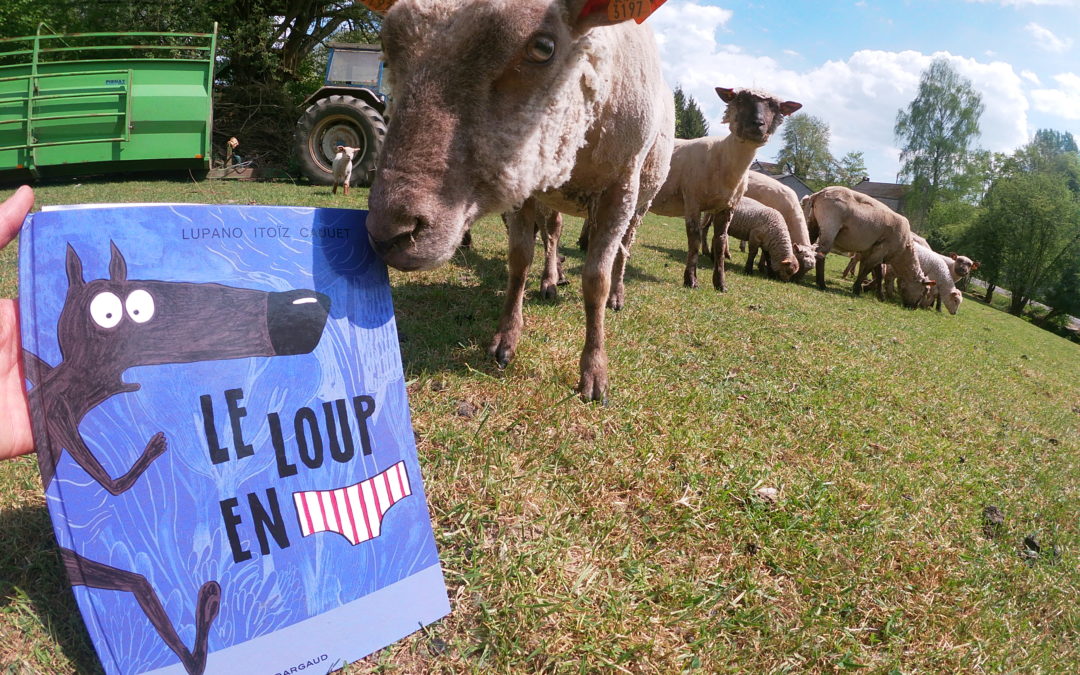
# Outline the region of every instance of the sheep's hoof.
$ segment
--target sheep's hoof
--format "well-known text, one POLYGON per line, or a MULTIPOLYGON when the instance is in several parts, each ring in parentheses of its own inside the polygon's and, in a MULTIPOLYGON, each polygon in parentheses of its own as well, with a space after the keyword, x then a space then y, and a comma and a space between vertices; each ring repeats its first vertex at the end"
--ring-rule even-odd
POLYGON ((698 287, 696 275, 692 270, 688 270, 684 272, 684 286, 688 288, 695 289, 698 287))
POLYGON ((606 407, 607 404, 607 382, 606 373, 595 374, 587 373, 582 373, 578 388, 581 399, 585 402, 599 402, 606 407))
POLYGON ((619 311, 624 307, 624 289, 621 284, 618 288, 612 290, 607 301, 607 307, 612 310, 619 311))
POLYGON ((558 299, 557 285, 546 281, 541 283, 541 296, 544 300, 553 301, 558 299))
POLYGON ((507 367, 513 358, 515 350, 515 346, 508 336, 501 334, 497 334, 487 352, 495 358, 497 365, 501 368, 507 367))
POLYGON ((726 281, 718 275, 714 274, 713 281, 713 285, 715 290, 719 292, 724 292, 728 291, 726 281))

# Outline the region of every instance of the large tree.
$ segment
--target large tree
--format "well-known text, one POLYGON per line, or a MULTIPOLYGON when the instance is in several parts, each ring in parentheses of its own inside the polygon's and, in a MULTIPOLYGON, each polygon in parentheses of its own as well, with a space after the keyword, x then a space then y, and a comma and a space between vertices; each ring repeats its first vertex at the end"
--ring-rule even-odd
POLYGON ((776 161, 787 170, 799 177, 816 189, 832 179, 834 160, 829 150, 830 132, 829 125, 820 118, 804 113, 799 113, 790 117, 783 126, 782 135, 783 144, 776 157, 776 161))
POLYGON ((979 136, 979 120, 984 108, 981 97, 968 79, 958 74, 944 58, 937 58, 921 75, 917 96, 906 109, 898 112, 894 132, 901 149, 901 176, 913 186, 907 197, 907 215, 915 227, 923 225, 936 202, 949 196, 952 180, 962 171, 973 143, 979 136))
POLYGON ((864 153, 852 151, 833 163, 831 170, 830 182, 848 187, 852 187, 867 178, 867 169, 865 165, 864 153))
POLYGON ((1025 171, 997 180, 988 192, 984 203, 985 209, 968 233, 967 240, 972 252, 982 260, 980 274, 993 286, 1002 285, 1011 291, 1010 313, 1020 315, 1030 300, 1040 294, 1047 295, 1057 285, 1061 275, 1067 271, 1080 243, 1080 204, 1068 186, 1066 176, 1055 173, 1025 171))
POLYGON ((702 137, 708 135, 708 124, 698 104, 694 98, 685 94, 680 85, 674 89, 674 95, 676 118, 676 138, 687 139, 702 137))

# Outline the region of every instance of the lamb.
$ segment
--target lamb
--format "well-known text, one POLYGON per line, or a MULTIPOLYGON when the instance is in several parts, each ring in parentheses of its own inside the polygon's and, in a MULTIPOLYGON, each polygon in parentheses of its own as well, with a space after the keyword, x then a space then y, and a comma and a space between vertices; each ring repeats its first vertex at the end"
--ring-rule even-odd
MULTIPOLYGON (((817 285, 824 290, 824 257, 835 247, 845 251, 860 254, 860 264, 853 288, 854 294, 860 295, 868 273, 884 262, 893 267, 899 281, 901 298, 905 306, 916 307, 921 304, 935 283, 924 275, 919 264, 907 219, 872 198, 845 187, 831 186, 804 198, 802 202, 808 227, 820 231, 817 243, 817 285)), ((883 298, 880 278, 877 284, 878 296, 883 298)))
POLYGON ((762 262, 769 259, 769 266, 782 281, 787 281, 799 272, 800 265, 794 253, 788 226, 780 212, 748 197, 742 197, 734 210, 729 227, 729 235, 748 242, 749 249, 745 270, 746 274, 752 274, 754 261, 759 248, 763 249, 762 262))
MULTIPOLYGON (((932 280, 936 283, 927 298, 922 302, 921 306, 926 307, 936 303, 936 309, 940 312, 943 303, 950 314, 955 315, 962 301, 962 293, 956 286, 952 275, 945 261, 950 259, 935 252, 928 247, 916 244, 915 249, 921 269, 932 280)), ((895 276, 891 266, 886 266, 884 273, 884 280, 886 291, 891 292, 895 276)))
POLYGON ((816 266, 816 254, 808 230, 804 214, 798 196, 793 190, 774 178, 751 170, 747 175, 747 187, 745 195, 779 212, 785 220, 798 264, 800 269, 794 278, 798 280, 816 266))
POLYGON ((336 149, 337 151, 332 162, 333 182, 332 194, 336 194, 338 186, 343 186, 344 195, 348 196, 350 185, 354 158, 359 149, 342 145, 338 145, 336 149))
MULTIPOLYGON (((399 0, 385 11, 381 38, 393 96, 380 163, 370 194, 367 228, 373 248, 388 265, 404 271, 432 269, 445 263, 453 254, 467 227, 486 213, 520 209, 508 217, 509 281, 500 323, 488 352, 503 366, 513 358, 523 327, 522 302, 527 272, 533 256, 536 218, 526 200, 531 197, 559 212, 589 216, 594 223, 593 238, 582 269, 587 332, 580 360, 578 390, 584 400, 604 400, 609 386, 604 330, 605 304, 621 308, 623 298, 622 271, 636 225, 666 177, 674 131, 674 99, 662 76, 655 42, 648 27, 608 15, 626 7, 611 0, 399 0)), ((661 2, 639 4, 645 15, 661 2)))
POLYGON ((942 254, 954 282, 958 283, 980 267, 980 262, 974 261, 968 257, 959 255, 952 251, 947 257, 942 254))
POLYGON ((762 92, 746 89, 735 90, 717 87, 716 92, 727 105, 723 121, 727 123, 731 133, 724 137, 706 137, 688 140, 676 140, 671 156, 671 167, 666 180, 650 207, 651 212, 666 216, 682 216, 685 220, 688 244, 688 253, 684 276, 684 286, 697 288, 696 270, 701 234, 701 212, 715 212, 712 251, 713 261, 713 285, 716 290, 725 291, 724 256, 728 229, 733 209, 747 189, 747 173, 757 149, 765 144, 784 119, 802 107, 795 101, 784 101, 762 92))

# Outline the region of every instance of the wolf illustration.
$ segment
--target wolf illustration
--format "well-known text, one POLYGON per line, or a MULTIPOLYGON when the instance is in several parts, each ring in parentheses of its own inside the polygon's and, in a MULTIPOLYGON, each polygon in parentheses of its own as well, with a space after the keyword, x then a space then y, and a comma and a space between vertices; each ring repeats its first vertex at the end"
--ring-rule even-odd
MULTIPOLYGON (((167 450, 167 438, 161 430, 153 435, 126 472, 115 479, 83 440, 78 427, 87 413, 114 395, 140 390, 140 384, 123 381, 123 373, 131 367, 265 356, 308 354, 318 345, 329 313, 329 297, 310 290, 271 292, 215 284, 128 279, 126 260, 113 242, 107 279, 84 281, 81 260, 69 244, 66 253, 67 294, 56 328, 63 361, 54 367, 24 349, 25 376, 33 386, 28 395, 38 461, 44 487, 48 488, 65 449, 79 466, 114 496, 124 492, 167 450)), ((61 558, 73 586, 132 592, 154 628, 191 675, 201 674, 205 670, 209 628, 220 608, 221 588, 215 580, 204 583, 198 592, 196 606, 196 640, 190 651, 174 629, 155 591, 144 576, 87 559, 69 549, 60 548, 61 558)))

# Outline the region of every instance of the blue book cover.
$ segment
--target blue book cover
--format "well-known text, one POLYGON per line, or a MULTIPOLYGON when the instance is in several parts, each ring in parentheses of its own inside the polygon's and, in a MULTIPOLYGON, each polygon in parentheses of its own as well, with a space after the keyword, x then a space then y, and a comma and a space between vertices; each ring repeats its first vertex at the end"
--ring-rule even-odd
POLYGON ((108 673, 263 673, 328 672, 385 646, 446 615, 449 606, 418 466, 386 269, 368 245, 362 210, 176 204, 60 207, 32 215, 20 238, 20 313, 27 385, 38 460, 60 555, 99 658, 108 673))

